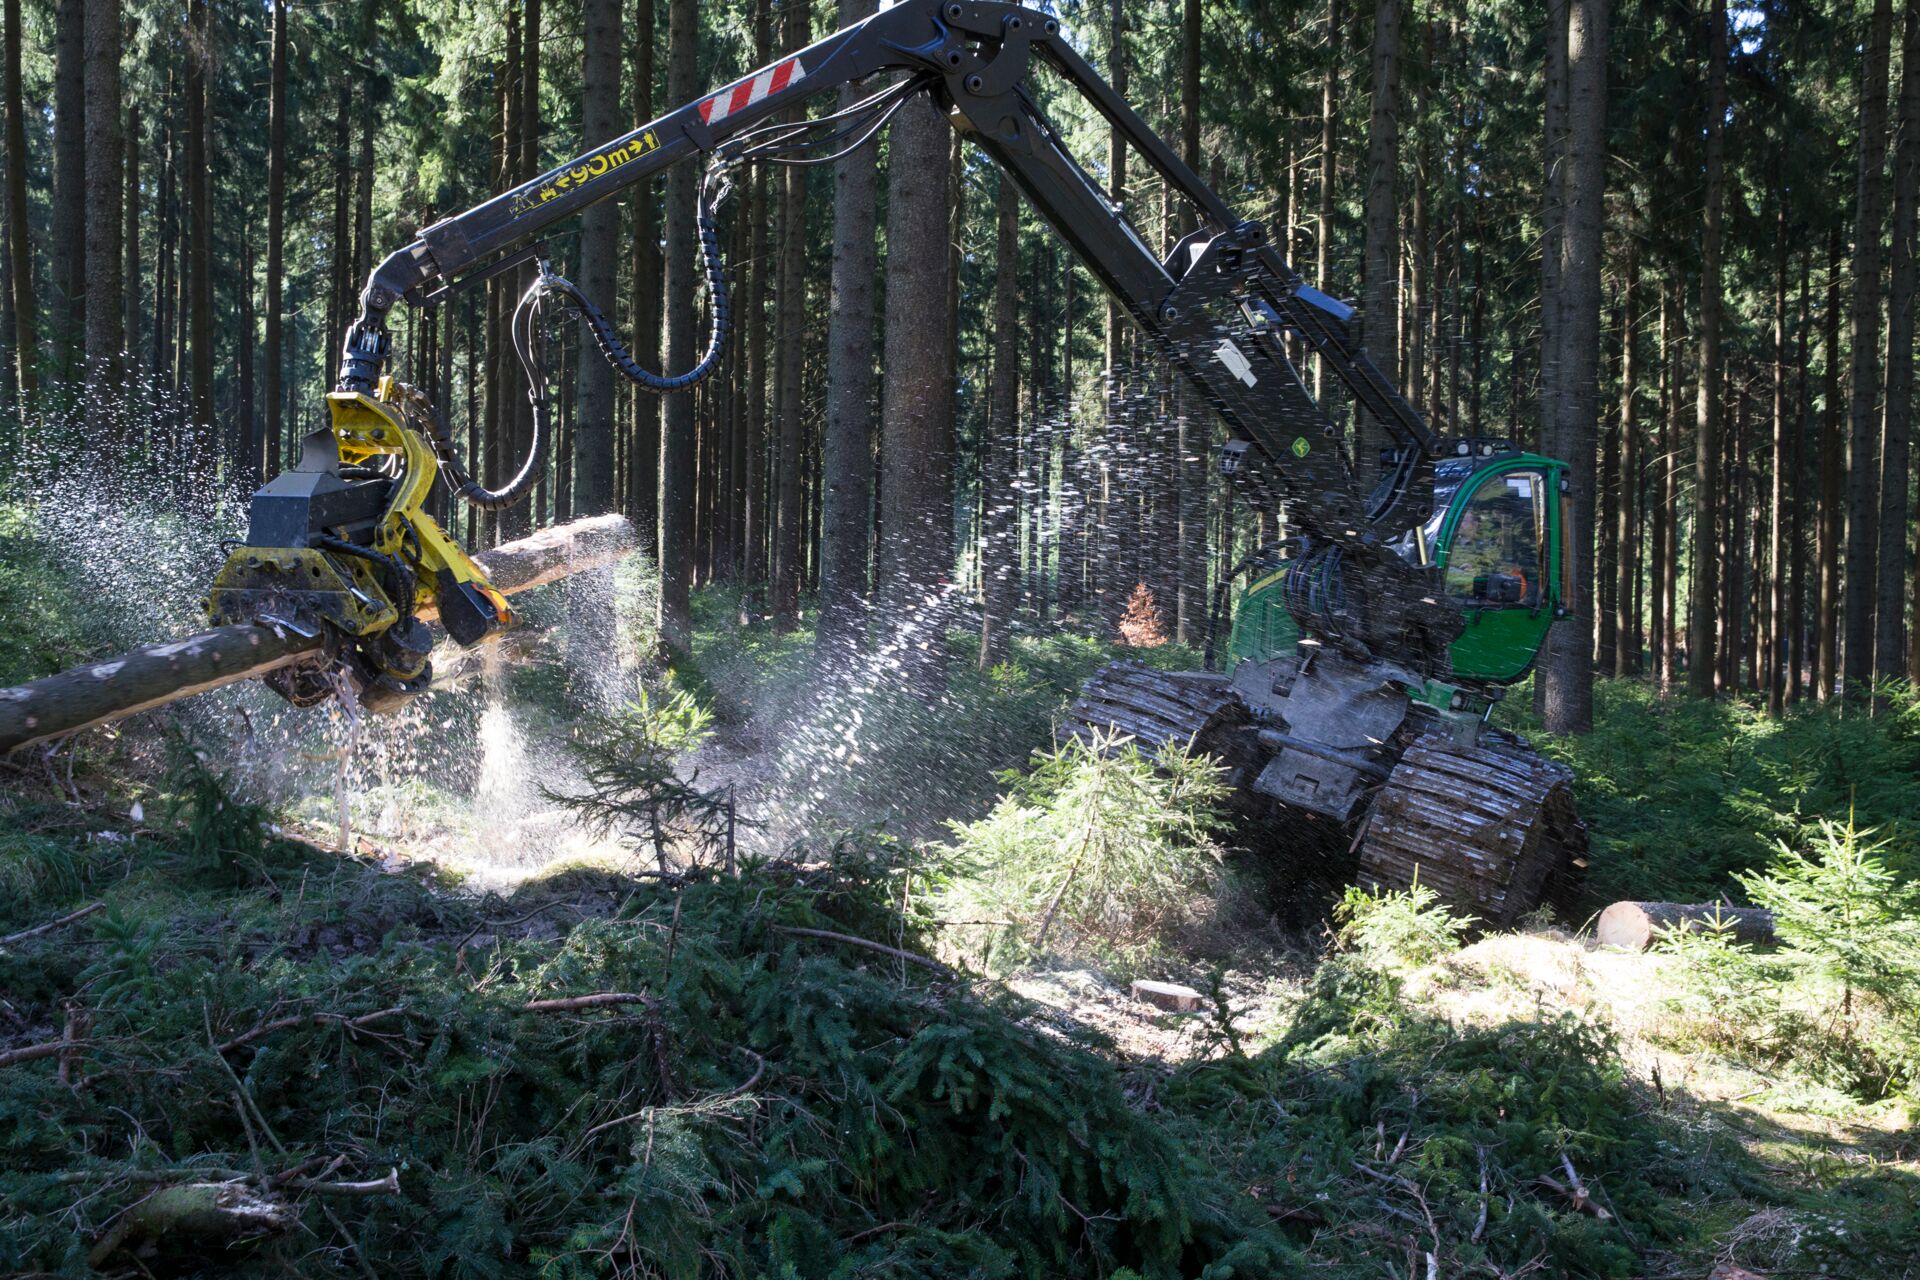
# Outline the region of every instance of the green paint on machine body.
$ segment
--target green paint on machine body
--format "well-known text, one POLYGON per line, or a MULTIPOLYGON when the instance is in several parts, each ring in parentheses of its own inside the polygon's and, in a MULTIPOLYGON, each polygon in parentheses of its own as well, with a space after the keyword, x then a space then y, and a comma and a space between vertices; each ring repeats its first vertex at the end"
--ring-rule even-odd
MULTIPOLYGON (((1452 680, 1463 686, 1506 685, 1523 678, 1531 670, 1553 621, 1566 616, 1567 556, 1570 546, 1566 464, 1540 455, 1507 450, 1489 456, 1449 457, 1436 465, 1435 512, 1421 528, 1407 532, 1394 546, 1410 562, 1430 564, 1437 589, 1461 602, 1466 626, 1451 648, 1452 680)), ((1229 662, 1262 662, 1291 656, 1303 631, 1285 604, 1287 569, 1283 564, 1261 574, 1239 595, 1228 647, 1229 662)))

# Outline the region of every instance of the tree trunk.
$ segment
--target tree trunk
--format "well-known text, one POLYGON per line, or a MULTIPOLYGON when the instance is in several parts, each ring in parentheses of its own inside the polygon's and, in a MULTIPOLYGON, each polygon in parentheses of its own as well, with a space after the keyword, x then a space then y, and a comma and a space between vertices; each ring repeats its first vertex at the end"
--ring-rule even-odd
POLYGON ((1622 336, 1618 482, 1614 518, 1614 574, 1615 644, 1613 674, 1620 677, 1632 676, 1638 669, 1641 644, 1639 612, 1634 608, 1634 589, 1638 581, 1639 517, 1637 502, 1642 461, 1640 455, 1636 397, 1639 372, 1636 360, 1639 296, 1639 243, 1630 237, 1627 248, 1622 289, 1622 336))
POLYGON ((214 424, 211 259, 211 208, 207 71, 211 55, 208 0, 189 0, 190 31, 187 64, 187 138, 184 176, 189 198, 188 243, 189 272, 188 291, 191 385, 191 401, 196 421, 207 428, 214 424))
POLYGON ((4 0, 4 81, 0 85, 4 98, 6 210, 10 254, 8 286, 14 309, 15 337, 15 380, 21 409, 30 409, 38 397, 38 313, 34 284, 32 244, 28 229, 27 159, 25 135, 22 72, 22 40, 20 0, 4 0))
POLYGON ((1713 0, 1709 7, 1704 212, 1696 422, 1695 517, 1692 544, 1692 588, 1689 606, 1689 688, 1696 696, 1711 697, 1715 694, 1717 604, 1720 587, 1716 546, 1720 510, 1718 502, 1721 416, 1720 324, 1723 293, 1721 258, 1726 98, 1727 18, 1725 0, 1713 0))
MULTIPOLYGON (((1545 425, 1555 433, 1547 452, 1571 462, 1573 528, 1569 554, 1563 559, 1572 577, 1563 587, 1574 618, 1589 621, 1558 624, 1561 634, 1546 656, 1544 716, 1549 732, 1584 733, 1592 729, 1593 695, 1592 629, 1594 575, 1591 554, 1595 504, 1593 469, 1581 463, 1593 457, 1598 417, 1598 365, 1606 153, 1607 0, 1568 0, 1566 68, 1568 124, 1564 224, 1559 249, 1557 338, 1560 369, 1555 388, 1562 403, 1546 414, 1545 425)), ((1543 315, 1553 308, 1552 298, 1543 300, 1543 315)), ((1543 360, 1554 349, 1543 347, 1543 360)))
POLYGON ((129 105, 125 132, 125 161, 123 169, 123 209, 122 260, 123 311, 122 322, 125 367, 129 373, 140 371, 142 307, 141 268, 141 184, 140 171, 142 112, 138 105, 129 105))
POLYGON ((1809 249, 1802 251, 1798 311, 1798 383, 1791 439, 1790 485, 1788 490, 1791 514, 1789 610, 1786 695, 1789 706, 1800 701, 1808 660, 1808 633, 1806 625, 1806 567, 1810 559, 1806 517, 1809 510, 1807 436, 1811 415, 1810 382, 1810 284, 1812 253, 1809 249))
MULTIPOLYGON (((614 512, 617 502, 614 462, 614 371, 596 352, 583 348, 579 362, 573 456, 557 458, 557 465, 574 469, 573 501, 580 514, 596 515, 614 512)), ((621 0, 584 0, 580 152, 619 135, 621 0)), ((578 256, 581 288, 587 296, 610 307, 615 290, 620 208, 616 202, 602 200, 581 214, 578 256)))
MULTIPOLYGON (((673 653, 684 655, 690 648, 691 507, 693 502, 695 441, 692 394, 684 391, 665 395, 661 445, 659 511, 660 588, 655 621, 661 642, 673 653)), ((694 300, 698 271, 695 259, 696 173, 693 165, 679 164, 668 170, 666 195, 664 369, 672 375, 690 367, 694 354, 694 300)), ((699 91, 697 0, 669 0, 668 60, 666 98, 674 105, 691 101, 699 91)))
POLYGON ((254 375, 255 315, 253 303, 254 273, 253 247, 250 238, 242 238, 237 288, 238 312, 238 332, 235 340, 238 370, 238 400, 233 427, 233 438, 235 442, 235 477, 249 493, 261 483, 264 458, 264 437, 256 433, 254 410, 254 375))
MULTIPOLYGON (((1329 291, 1337 173, 1336 150, 1339 119, 1339 82, 1343 15, 1340 0, 1327 0, 1327 33, 1321 97, 1321 147, 1316 238, 1315 287, 1329 291)), ((1313 393, 1316 401, 1325 404, 1326 374, 1324 361, 1317 357, 1314 362, 1313 393)))
MULTIPOLYGON (((630 201, 633 215, 630 312, 634 335, 633 348, 651 361, 661 349, 662 265, 659 246, 659 223, 654 184, 648 182, 630 201)), ((636 387, 630 389, 632 424, 628 448, 628 513, 650 544, 657 538, 661 403, 659 396, 636 387)), ((655 49, 655 0, 634 0, 634 27, 631 81, 633 98, 632 123, 636 128, 651 121, 654 109, 655 49)))
POLYGON ((65 383, 76 375, 84 338, 84 315, 86 223, 84 122, 85 118, 85 0, 54 0, 55 55, 51 217, 50 237, 52 260, 49 335, 55 376, 65 383))
MULTIPOLYGON (((577 345, 578 359, 570 446, 556 452, 556 519, 611 514, 618 509, 620 493, 615 466, 615 372, 596 349, 585 343, 577 345)), ((582 11, 581 134, 578 144, 581 153, 620 134, 621 0, 584 0, 582 11)), ((576 581, 568 592, 570 634, 567 661, 576 681, 591 687, 599 698, 615 697, 618 664, 612 606, 613 574, 607 570, 576 581)), ((588 207, 581 215, 578 253, 580 286, 585 295, 611 309, 618 279, 620 205, 615 201, 603 201, 588 207)))
MULTIPOLYGON (((336 356, 347 325, 353 245, 351 235, 352 167, 348 152, 351 143, 352 85, 344 81, 339 88, 335 111, 331 158, 334 168, 334 180, 329 257, 330 266, 327 319, 323 350, 329 362, 336 356)), ((518 66, 518 9, 508 7, 507 62, 510 69, 518 66)), ((510 165, 500 176, 510 172, 510 165)))
MULTIPOLYGON (((1127 374, 1130 329, 1121 304, 1110 295, 1106 300, 1103 346, 1104 411, 1101 438, 1094 443, 1094 456, 1099 460, 1098 549, 1094 587, 1099 606, 1099 637, 1111 639, 1134 581, 1122 571, 1122 523, 1112 495, 1113 449, 1129 421, 1127 374)), ((1125 42, 1127 23, 1122 0, 1110 0, 1108 36, 1108 80, 1122 100, 1128 95, 1129 63, 1125 42)), ((1107 182, 1111 201, 1124 212, 1129 208, 1126 189, 1129 153, 1120 130, 1109 130, 1107 182)))
POLYGON ((1663 415, 1661 449, 1665 461, 1662 503, 1665 513, 1663 547, 1663 575, 1660 606, 1666 622, 1662 649, 1660 687, 1663 694, 1672 690, 1676 680, 1679 637, 1678 588, 1680 465, 1678 455, 1684 400, 1682 350, 1685 330, 1684 289, 1677 284, 1672 288, 1674 341, 1668 354, 1668 374, 1671 390, 1667 414, 1663 415))
MULTIPOLYGON (((1177 599, 1170 603, 1174 621, 1174 640, 1187 644, 1199 643, 1207 621, 1207 532, 1209 465, 1214 433, 1212 416, 1203 398, 1186 378, 1174 375, 1173 383, 1179 503, 1176 565, 1177 599)), ((1202 8, 1200 0, 1184 0, 1181 70, 1181 149, 1183 161, 1196 173, 1201 170, 1200 123, 1202 8)), ((1195 229, 1190 208, 1181 200, 1182 219, 1178 229, 1183 235, 1195 229)))
POLYGON ((1886 216, 1887 102, 1892 9, 1891 0, 1875 0, 1865 49, 1860 99, 1859 152, 1850 325, 1849 442, 1843 668, 1849 696, 1860 694, 1873 678, 1878 544, 1874 517, 1881 512, 1878 399, 1881 392, 1880 323, 1882 300, 1882 238, 1886 216))
POLYGON ((1920 198, 1920 4, 1907 0, 1905 7, 1898 146, 1895 158, 1888 310, 1888 334, 1879 528, 1879 579, 1876 639, 1876 676, 1891 680, 1907 674, 1909 657, 1904 615, 1908 578, 1906 567, 1910 429, 1911 425, 1915 334, 1916 200, 1920 198))
MULTIPOLYGON (((865 646, 874 408, 874 279, 876 271, 877 175, 873 155, 864 152, 839 159, 834 168, 833 256, 827 346, 827 399, 823 468, 823 501, 818 650, 829 663, 845 664, 865 646)), ((840 0, 839 21, 844 28, 874 12, 873 0, 840 0)), ((859 98, 859 90, 847 85, 840 90, 839 103, 843 110, 859 98)))
POLYGON ((1664 695, 1668 673, 1665 664, 1667 625, 1665 609, 1667 496, 1666 476, 1671 467, 1669 425, 1675 391, 1672 378, 1674 334, 1672 326, 1672 286, 1664 283, 1659 289, 1658 343, 1656 348, 1658 391, 1658 402, 1650 442, 1652 446, 1652 475, 1648 485, 1650 524, 1649 589, 1651 600, 1649 636, 1649 664, 1657 686, 1664 695))
POLYGON ((288 48, 289 0, 272 0, 269 106, 265 336, 263 377, 266 442, 265 469, 269 475, 279 472, 281 465, 284 353, 283 325, 285 257, 283 244, 286 208, 286 104, 288 48))
POLYGON ((85 340, 88 383, 104 394, 98 398, 109 404, 122 370, 125 337, 122 234, 124 158, 121 124, 121 17, 119 0, 86 0, 84 92, 86 101, 85 340))
POLYGON ((1018 494, 1015 483, 1018 442, 1018 292, 1017 281, 1019 196, 1009 175, 1002 173, 998 182, 995 286, 993 316, 993 358, 985 438, 987 462, 982 478, 983 511, 979 558, 982 581, 982 626, 978 666, 985 671, 1011 658, 1011 621, 1018 602, 1018 494))
POLYGON ((902 674, 924 692, 944 687, 942 628, 945 589, 952 565, 953 492, 953 416, 949 279, 949 128, 932 103, 922 96, 901 109, 892 126, 889 163, 884 358, 883 456, 880 614, 895 631, 885 639, 900 647, 902 674))
MULTIPOLYGON (((1368 353, 1390 383, 1399 381, 1399 209, 1396 198, 1399 151, 1399 105, 1401 74, 1401 0, 1376 0, 1368 145, 1368 172, 1365 197, 1364 265, 1365 277, 1361 316, 1362 334, 1368 353)), ((1364 412, 1355 411, 1354 467, 1364 489, 1371 487, 1381 473, 1380 451, 1392 442, 1384 426, 1364 412)))
POLYGON ((1837 225, 1829 233, 1827 290, 1824 333, 1825 365, 1823 373, 1824 407, 1821 441, 1818 649, 1817 698, 1823 703, 1837 695, 1839 680, 1839 631, 1841 610, 1840 551, 1844 526, 1842 491, 1845 474, 1844 438, 1840 418, 1840 287, 1843 241, 1837 225))
MULTIPOLYGON (((770 603, 775 627, 784 631, 797 626, 805 550, 802 481, 805 465, 802 369, 806 322, 805 296, 806 278, 805 170, 795 165, 782 168, 783 178, 776 339, 776 373, 780 413, 775 481, 774 541, 770 603)), ((810 28, 809 0, 786 0, 785 46, 791 51, 805 46, 810 28)))
MULTIPOLYGON (((508 91, 514 102, 514 127, 507 140, 508 186, 534 178, 541 170, 539 142, 541 125, 540 104, 542 19, 542 0, 525 0, 517 82, 508 91)), ((507 277, 514 282, 509 295, 502 300, 503 438, 503 472, 508 476, 516 472, 532 443, 532 411, 522 369, 507 334, 514 306, 532 282, 534 269, 530 264, 507 277)), ((512 539, 523 536, 535 525, 544 497, 544 483, 537 485, 535 495, 498 513, 500 537, 512 539)))
POLYGON ((1784 202, 1777 211, 1775 255, 1773 395, 1772 414, 1769 563, 1768 568, 1768 618, 1759 675, 1766 691, 1769 713, 1776 716, 1784 712, 1786 693, 1782 672, 1781 648, 1787 625, 1787 518, 1785 508, 1788 491, 1787 314, 1787 277, 1788 253, 1784 202))

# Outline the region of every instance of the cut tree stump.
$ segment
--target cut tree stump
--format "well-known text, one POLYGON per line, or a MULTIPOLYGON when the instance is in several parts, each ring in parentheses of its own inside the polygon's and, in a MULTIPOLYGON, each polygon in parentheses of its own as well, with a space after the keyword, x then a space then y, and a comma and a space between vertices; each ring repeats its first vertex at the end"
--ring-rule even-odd
MULTIPOLYGON (((321 646, 320 636, 305 637, 265 624, 223 626, 180 640, 151 645, 107 661, 87 664, 26 684, 0 690, 0 753, 70 734, 311 659, 321 646)), ((498 591, 510 595, 614 563, 637 548, 636 532, 624 517, 611 515, 571 522, 495 548, 477 558, 498 591)), ((430 608, 420 610, 423 620, 436 616, 430 608)))
POLYGON ((1203 1007, 1204 999, 1202 993, 1192 988, 1177 984, 1147 980, 1136 980, 1131 983, 1131 994, 1135 1000, 1151 1004, 1170 1011, 1181 1012, 1195 1011, 1203 1007))
POLYGON ((1635 951, 1647 950, 1662 930, 1711 927, 1716 919, 1729 926, 1735 939, 1756 946, 1772 946, 1775 940, 1773 914, 1762 909, 1715 904, 1683 904, 1652 902, 1619 901, 1602 911, 1596 926, 1596 939, 1600 944, 1635 951))

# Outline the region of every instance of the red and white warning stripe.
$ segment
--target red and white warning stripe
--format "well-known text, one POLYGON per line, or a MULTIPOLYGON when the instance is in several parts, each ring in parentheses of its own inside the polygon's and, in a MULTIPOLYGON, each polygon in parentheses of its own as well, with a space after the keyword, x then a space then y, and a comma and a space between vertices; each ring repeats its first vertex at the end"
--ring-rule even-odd
POLYGON ((805 77, 807 72, 797 55, 709 96, 698 104, 698 109, 705 123, 714 124, 805 77))

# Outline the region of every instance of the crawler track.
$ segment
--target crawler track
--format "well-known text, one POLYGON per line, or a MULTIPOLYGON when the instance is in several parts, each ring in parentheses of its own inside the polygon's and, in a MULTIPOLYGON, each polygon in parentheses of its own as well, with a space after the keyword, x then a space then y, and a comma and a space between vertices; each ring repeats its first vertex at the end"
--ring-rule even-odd
MULTIPOLYGON (((1418 722, 1409 722, 1411 741, 1363 814, 1341 835, 1336 827, 1324 833, 1325 857, 1363 883, 1404 890, 1417 882, 1488 927, 1505 927, 1543 902, 1570 910, 1585 866, 1587 836, 1573 803, 1570 769, 1541 757, 1519 738, 1494 733, 1472 748, 1459 747, 1440 729, 1418 733, 1418 722)), ((1175 741, 1216 756, 1228 770, 1228 782, 1240 790, 1240 811, 1266 825, 1285 820, 1278 803, 1245 790, 1263 761, 1250 715, 1223 675, 1158 671, 1128 660, 1106 666, 1086 683, 1060 726, 1059 737, 1091 738, 1118 729, 1148 751, 1175 741)), ((1283 813, 1309 819, 1285 846, 1302 845, 1304 831, 1328 820, 1287 809, 1283 813)), ((1308 874, 1320 858, 1306 858, 1298 869, 1308 874)))
POLYGON ((1574 807, 1570 769, 1545 759, 1517 739, 1489 739, 1472 748, 1459 748, 1443 735, 1430 733, 1409 746, 1365 816, 1358 851, 1360 882, 1405 890, 1418 880, 1456 908, 1493 927, 1505 927, 1545 900, 1566 909, 1584 869, 1588 837, 1574 807))

